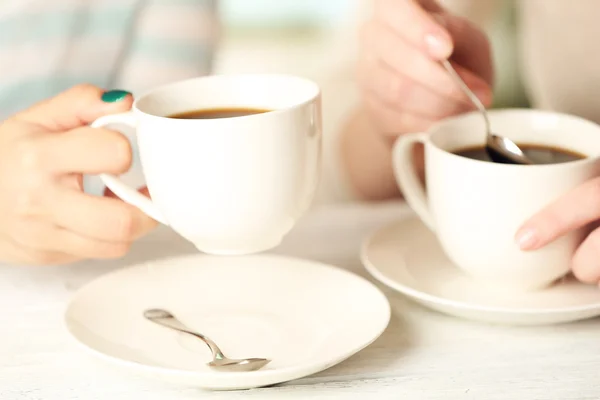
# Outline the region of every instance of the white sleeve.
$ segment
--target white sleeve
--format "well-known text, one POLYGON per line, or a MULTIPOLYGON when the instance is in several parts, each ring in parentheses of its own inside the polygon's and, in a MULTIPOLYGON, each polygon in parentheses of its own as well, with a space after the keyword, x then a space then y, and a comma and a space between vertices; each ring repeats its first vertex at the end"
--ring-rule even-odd
POLYGON ((518 2, 518 8, 520 25, 520 61, 523 80, 533 107, 575 114, 600 124, 600 99, 597 95, 600 85, 600 70, 598 61, 600 60, 600 24, 597 19, 600 14, 600 0, 557 1, 537 0, 523 0, 518 2))

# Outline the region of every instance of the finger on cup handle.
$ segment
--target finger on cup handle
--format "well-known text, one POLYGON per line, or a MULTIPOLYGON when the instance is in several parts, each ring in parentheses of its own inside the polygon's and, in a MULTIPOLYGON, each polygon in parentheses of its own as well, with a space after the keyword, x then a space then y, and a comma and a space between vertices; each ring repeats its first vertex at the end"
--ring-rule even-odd
POLYGON ((600 178, 594 178, 565 194, 541 210, 524 223, 516 233, 515 240, 521 249, 527 251, 535 250, 543 247, 566 234, 599 219, 600 219, 600 178))
POLYGON ((46 169, 60 175, 72 173, 97 174, 104 173, 121 174, 129 170, 132 162, 132 151, 130 141, 120 132, 102 128, 92 128, 87 126, 77 128, 38 139, 32 147, 39 164, 46 169))
POLYGON ((106 91, 94 85, 88 84, 79 84, 51 98, 38 103, 17 115, 21 119, 41 125, 52 131, 64 131, 87 125, 102 116, 127 111, 132 107, 133 97, 130 92, 122 90, 114 90, 106 91))

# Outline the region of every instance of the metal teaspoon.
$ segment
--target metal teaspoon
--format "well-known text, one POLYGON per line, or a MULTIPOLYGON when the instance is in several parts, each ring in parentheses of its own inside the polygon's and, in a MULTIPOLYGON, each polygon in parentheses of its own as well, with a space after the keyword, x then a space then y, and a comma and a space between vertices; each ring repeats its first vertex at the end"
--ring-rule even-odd
POLYGON ((254 371, 260 369, 269 363, 272 360, 261 358, 235 359, 230 359, 225 356, 217 345, 209 338, 199 333, 192 331, 168 311, 160 309, 151 309, 144 312, 144 317, 150 321, 160 325, 195 337, 201 340, 208 346, 212 353, 213 360, 207 363, 208 366, 220 371, 235 372, 239 372, 254 371))
POLYGON ((491 128, 487 111, 485 107, 474 93, 469 88, 460 77, 456 71, 448 60, 443 60, 442 64, 459 86, 481 113, 485 121, 487 138, 486 137, 485 149, 492 161, 499 163, 529 165, 534 164, 512 140, 495 134, 491 132, 491 128))

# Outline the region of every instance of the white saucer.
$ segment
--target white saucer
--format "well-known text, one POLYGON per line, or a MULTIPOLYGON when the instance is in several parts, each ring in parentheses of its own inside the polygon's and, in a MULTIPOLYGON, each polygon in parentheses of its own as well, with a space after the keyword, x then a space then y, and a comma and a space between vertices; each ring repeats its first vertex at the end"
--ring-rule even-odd
POLYGON ((108 274, 83 287, 72 300, 66 313, 66 327, 75 340, 94 355, 135 372, 148 374, 156 378, 201 388, 217 390, 245 389, 270 385, 303 377, 326 369, 344 360, 372 343, 387 327, 390 317, 390 306, 385 296, 375 285, 352 273, 320 263, 277 256, 264 255, 236 257, 194 255, 151 262, 108 274), (193 329, 212 338, 229 358, 266 357, 273 361, 261 370, 253 372, 216 372, 205 365, 210 359, 208 348, 197 340, 156 325, 144 319, 141 313, 148 308, 161 308, 169 310, 193 329))
POLYGON ((547 289, 535 292, 517 293, 476 282, 452 264, 443 251, 436 237, 414 216, 393 223, 377 231, 364 243, 361 253, 362 261, 369 273, 383 284, 425 306, 450 315, 487 322, 517 325, 536 325, 562 323, 585 319, 600 315, 600 291, 597 286, 586 285, 568 278, 547 289))

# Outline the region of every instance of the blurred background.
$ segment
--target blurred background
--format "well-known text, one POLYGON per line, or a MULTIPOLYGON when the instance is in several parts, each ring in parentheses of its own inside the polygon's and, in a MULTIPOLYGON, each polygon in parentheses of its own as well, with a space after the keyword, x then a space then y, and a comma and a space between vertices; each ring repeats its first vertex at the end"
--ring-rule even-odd
MULTIPOLYGON (((224 25, 224 39, 216 67, 219 72, 237 72, 241 71, 262 72, 286 72, 314 76, 322 75, 324 65, 333 55, 332 41, 337 34, 344 31, 356 24, 360 0, 220 0, 221 14, 224 25)), ((350 43, 354 42, 355 33, 349 33, 353 36, 346 38, 350 43)))
MULTIPOLYGON (((340 79, 339 73, 343 70, 348 73, 342 78, 350 77, 352 66, 343 63, 351 63, 356 47, 356 31, 359 20, 366 17, 368 0, 221 0, 221 13, 224 23, 224 40, 216 65, 217 72, 283 72, 299 74, 324 81, 340 79)), ((515 32, 514 0, 494 0, 496 17, 488 18, 490 0, 479 0, 477 9, 469 1, 469 8, 459 0, 439 0, 455 12, 484 23, 484 27, 490 36, 493 46, 497 72, 497 88, 496 107, 527 105, 526 97, 518 77, 515 32)))
MULTIPOLYGON (((297 74, 313 79, 321 85, 323 92, 323 104, 325 148, 325 186, 331 189, 323 194, 319 203, 344 200, 347 189, 343 187, 343 178, 334 175, 338 161, 335 156, 335 142, 336 132, 345 115, 359 99, 353 77, 354 60, 357 48, 357 31, 360 21, 368 16, 371 0, 220 0, 220 11, 223 23, 222 33, 223 37, 215 63, 215 73, 262 72, 273 72, 297 74)), ((514 0, 438 0, 452 11, 480 23, 490 36, 496 65, 496 78, 495 107, 521 107, 529 105, 519 78, 514 0)))

